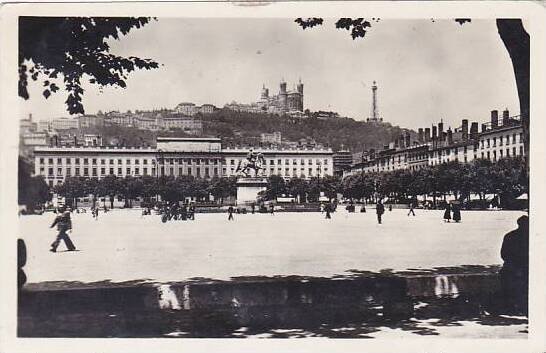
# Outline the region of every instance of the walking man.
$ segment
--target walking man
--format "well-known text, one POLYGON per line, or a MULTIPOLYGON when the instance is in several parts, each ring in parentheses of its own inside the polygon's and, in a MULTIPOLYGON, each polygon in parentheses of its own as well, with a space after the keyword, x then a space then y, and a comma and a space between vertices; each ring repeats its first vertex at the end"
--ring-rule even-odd
POLYGON ((326 205, 325 203, 324 209, 326 214, 325 218, 327 219, 331 219, 331 215, 330 213, 331 211, 331 207, 329 203, 327 203, 326 205))
POLYGON ((382 204, 381 200, 379 200, 376 205, 376 211, 378 222, 378 224, 382 224, 382 216, 385 211, 384 205, 382 204))
POLYGON ((50 228, 53 228, 57 224, 58 234, 55 240, 51 245, 50 252, 56 252, 58 246, 61 240, 63 240, 68 250, 71 251, 77 250, 69 237, 66 231, 71 231, 72 227, 70 215, 70 211, 61 209, 59 213, 56 217, 50 228))
POLYGON ((233 220, 234 220, 233 214, 234 210, 232 206, 230 205, 228 209, 228 221, 233 220))
POLYGON ((410 214, 414 214, 412 215, 415 216, 414 208, 414 204, 412 200, 409 205, 410 209, 408 213, 408 217, 410 214))

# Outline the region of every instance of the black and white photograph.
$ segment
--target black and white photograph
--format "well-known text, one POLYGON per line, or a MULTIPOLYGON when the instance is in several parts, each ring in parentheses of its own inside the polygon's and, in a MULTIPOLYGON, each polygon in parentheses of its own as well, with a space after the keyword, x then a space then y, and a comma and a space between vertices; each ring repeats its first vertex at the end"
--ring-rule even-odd
MULTIPOLYGON (((530 316, 544 320, 544 307, 534 312, 531 303, 544 300, 543 276, 531 264, 543 264, 544 229, 539 228, 544 192, 530 183, 534 173, 543 173, 544 141, 535 138, 542 117, 534 115, 537 94, 530 84, 543 78, 544 68, 533 70, 535 30, 545 28, 534 17, 498 15, 474 16, 461 10, 435 17, 425 10, 419 17, 386 16, 369 5, 360 11, 342 11, 341 3, 332 11, 277 11, 284 5, 253 2, 224 5, 235 10, 222 17, 220 4, 180 4, 176 11, 130 11, 129 4, 120 4, 117 11, 46 7, 3 16, 15 23, 10 78, 9 116, 2 114, 3 135, 14 144, 3 144, 2 150, 16 166, 2 165, 4 194, 16 197, 1 212, 13 224, 5 233, 7 247, 18 268, 2 268, 3 275, 14 277, 14 333, 16 339, 151 338, 182 344, 190 339, 259 339, 266 344, 281 339, 346 339, 357 344, 376 341, 401 342, 418 339, 423 347, 437 339, 489 339, 522 344, 522 352, 531 352, 531 337, 544 329, 533 325, 530 316), (183 12, 191 6, 201 8, 196 16, 183 12)), ((544 6, 528 2, 526 11, 544 15, 544 6)))

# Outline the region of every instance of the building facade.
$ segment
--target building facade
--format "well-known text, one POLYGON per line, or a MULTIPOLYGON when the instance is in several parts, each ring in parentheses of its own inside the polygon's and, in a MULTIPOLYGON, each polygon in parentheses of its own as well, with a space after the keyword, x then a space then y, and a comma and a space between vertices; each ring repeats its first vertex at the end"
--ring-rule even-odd
MULTIPOLYGON (((250 148, 238 149, 223 149, 220 138, 191 138, 157 137, 157 148, 122 148, 100 147, 36 147, 34 153, 35 175, 42 175, 50 186, 61 184, 66 177, 75 176, 87 177, 100 179, 108 175, 114 175, 118 177, 151 175, 155 177, 163 175, 172 176, 190 175, 199 178, 227 177, 237 175, 237 165, 248 156, 250 148)), ((264 176, 277 175, 287 178, 298 177, 302 178, 321 177, 333 174, 333 152, 328 149, 262 149, 258 148, 253 151, 261 153, 265 157, 264 176)))
POLYGON ((482 124, 479 132, 477 122, 473 122, 470 127, 467 119, 463 119, 461 126, 455 129, 448 128, 445 132, 443 121, 431 128, 419 129, 417 141, 412 141, 408 132, 381 150, 370 150, 363 154, 361 160, 356 160, 349 170, 345 171, 344 176, 359 173, 385 172, 403 169, 417 170, 427 166, 433 166, 454 161, 464 163, 469 163, 477 159, 485 159, 495 162, 502 158, 520 156, 524 155, 524 141, 522 125, 519 116, 510 117, 508 109, 504 111, 502 116, 499 120, 498 111, 492 110, 490 122, 482 124))

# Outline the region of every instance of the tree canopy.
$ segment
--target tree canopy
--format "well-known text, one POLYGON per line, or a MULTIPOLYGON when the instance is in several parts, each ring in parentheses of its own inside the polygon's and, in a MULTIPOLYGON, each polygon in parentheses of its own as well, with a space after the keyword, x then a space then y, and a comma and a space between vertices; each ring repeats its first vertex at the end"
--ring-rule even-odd
POLYGON ((19 55, 18 59, 19 69, 19 96, 25 99, 29 98, 28 86, 29 80, 40 81, 44 86, 43 95, 46 99, 51 95, 59 91, 61 79, 67 94, 65 103, 70 114, 84 114, 82 81, 86 79, 100 87, 111 86, 125 88, 128 74, 137 69, 153 69, 159 67, 158 63, 150 59, 142 59, 134 56, 124 57, 110 53, 109 39, 118 40, 135 28, 141 28, 150 22, 151 18, 145 17, 134 18, 82 17, 19 17, 19 55))

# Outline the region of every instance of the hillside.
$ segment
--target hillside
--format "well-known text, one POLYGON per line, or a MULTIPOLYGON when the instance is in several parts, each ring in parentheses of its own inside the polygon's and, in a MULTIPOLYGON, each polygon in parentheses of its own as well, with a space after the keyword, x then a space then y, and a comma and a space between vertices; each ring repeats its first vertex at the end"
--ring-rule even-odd
MULTIPOLYGON (((356 121, 349 118, 322 119, 312 118, 295 118, 284 116, 238 112, 222 109, 212 114, 201 117, 203 121, 203 136, 216 137, 221 137, 224 146, 240 146, 251 145, 256 146, 260 144, 260 134, 281 131, 283 141, 296 141, 306 138, 312 138, 319 144, 330 147, 335 151, 344 148, 356 152, 371 148, 378 148, 393 140, 405 131, 409 131, 415 137, 414 131, 392 126, 388 123, 378 124, 356 121)), ((154 146, 156 136, 167 136, 190 137, 181 130, 159 131, 150 131, 118 126, 109 126, 102 128, 85 129, 81 132, 102 134, 106 144, 117 144, 127 146, 154 146)))
POLYGON ((387 123, 379 124, 369 123, 348 118, 325 119, 309 118, 302 119, 283 116, 237 112, 226 110, 221 110, 203 117, 204 133, 209 136, 221 136, 225 144, 259 144, 261 133, 281 132, 283 141, 295 141, 308 137, 313 139, 318 143, 338 151, 342 146, 352 151, 362 151, 363 149, 376 148, 388 143, 405 131, 409 131, 414 139, 416 135, 414 131, 394 127, 387 123))

